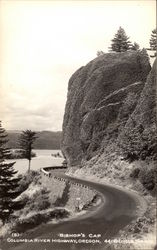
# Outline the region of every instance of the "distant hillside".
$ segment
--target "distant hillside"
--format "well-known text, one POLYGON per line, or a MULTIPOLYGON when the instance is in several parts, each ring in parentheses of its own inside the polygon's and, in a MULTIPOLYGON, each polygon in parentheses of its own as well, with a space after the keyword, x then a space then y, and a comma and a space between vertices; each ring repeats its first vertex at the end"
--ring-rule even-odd
MULTIPOLYGON (((37 133, 38 137, 34 144, 34 148, 37 149, 60 149, 60 145, 62 132, 60 131, 56 132, 48 131, 42 131, 37 133)), ((8 146, 11 148, 18 148, 18 138, 21 132, 19 131, 13 131, 9 130, 8 132, 7 130, 8 135, 9 143, 8 141, 8 146)))

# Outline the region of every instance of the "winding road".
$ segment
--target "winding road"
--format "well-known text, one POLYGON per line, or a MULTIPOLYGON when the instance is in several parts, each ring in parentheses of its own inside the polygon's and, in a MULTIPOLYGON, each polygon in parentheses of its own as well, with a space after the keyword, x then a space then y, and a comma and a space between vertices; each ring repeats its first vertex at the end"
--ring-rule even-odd
POLYGON ((26 232, 21 238, 34 239, 34 238, 43 239, 63 239, 65 240, 74 239, 78 241, 79 239, 83 240, 87 240, 90 242, 68 243, 57 243, 52 242, 28 243, 4 243, 0 249, 5 250, 72 250, 97 250, 112 249, 112 244, 109 243, 109 240, 118 239, 118 234, 120 237, 120 230, 130 223, 137 215, 137 211, 138 203, 136 198, 130 193, 116 188, 111 186, 100 184, 63 175, 61 176, 65 178, 91 187, 100 193, 101 193, 102 200, 101 204, 91 208, 89 212, 79 217, 75 218, 56 224, 44 224, 37 227, 34 230, 26 232), (74 234, 76 235, 68 238, 60 237, 59 234, 74 234))

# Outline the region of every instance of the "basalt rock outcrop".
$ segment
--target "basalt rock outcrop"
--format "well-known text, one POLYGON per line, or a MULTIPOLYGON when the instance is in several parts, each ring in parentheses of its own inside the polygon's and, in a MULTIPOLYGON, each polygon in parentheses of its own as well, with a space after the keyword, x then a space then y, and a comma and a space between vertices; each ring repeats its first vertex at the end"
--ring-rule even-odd
POLYGON ((148 76, 144 87, 136 106, 134 110, 130 115, 123 129, 119 135, 118 140, 118 144, 122 150, 123 153, 126 154, 126 158, 130 158, 132 160, 137 160, 139 159, 144 160, 146 159, 157 160, 157 119, 156 121, 157 115, 157 109, 156 105, 157 101, 157 97, 156 93, 157 89, 156 72, 156 61, 155 61, 151 70, 148 76))
MULTIPOLYGON (((148 57, 144 51, 140 52, 132 52, 118 53, 108 53, 98 57, 86 65, 75 72, 69 80, 67 100, 64 117, 63 126, 63 136, 61 145, 62 151, 70 166, 81 165, 84 161, 88 160, 101 152, 110 145, 118 143, 119 139, 125 138, 126 134, 122 133, 124 129, 131 128, 133 119, 138 120, 143 105, 152 106, 145 99, 147 96, 147 91, 149 83, 146 85, 146 80, 151 68, 150 66, 148 57)), ((145 125, 147 119, 151 119, 144 114, 140 119, 145 125)))

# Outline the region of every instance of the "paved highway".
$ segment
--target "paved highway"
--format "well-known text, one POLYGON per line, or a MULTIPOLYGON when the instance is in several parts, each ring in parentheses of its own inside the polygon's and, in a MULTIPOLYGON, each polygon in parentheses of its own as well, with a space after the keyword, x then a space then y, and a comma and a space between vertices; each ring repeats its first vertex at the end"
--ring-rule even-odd
POLYGON ((3 243, 1 249, 4 250, 70 250, 97 250, 112 249, 113 244, 109 244, 108 240, 118 239, 119 231, 129 224, 132 220, 136 218, 137 204, 138 206, 137 200, 133 195, 129 193, 111 186, 96 183, 66 176, 63 173, 62 177, 66 178, 73 181, 89 186, 101 193, 102 201, 97 207, 92 207, 88 213, 77 218, 62 222, 58 224, 44 224, 36 228, 32 231, 29 231, 22 235, 20 238, 32 239, 37 238, 41 241, 43 239, 54 239, 65 240, 70 239, 77 241, 74 243, 60 243, 56 242, 38 243, 3 243), (74 235, 68 238, 60 236, 65 236, 65 234, 74 235))

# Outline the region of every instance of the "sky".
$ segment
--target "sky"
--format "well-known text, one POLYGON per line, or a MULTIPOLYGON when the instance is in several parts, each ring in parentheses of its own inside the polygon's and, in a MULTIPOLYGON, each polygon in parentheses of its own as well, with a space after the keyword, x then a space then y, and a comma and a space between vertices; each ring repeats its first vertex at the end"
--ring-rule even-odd
POLYGON ((119 0, 90 1, 86 0, 82 1, 26 0, 1 0, 0 3, 0 119, 4 128, 8 130, 20 130, 31 129, 36 131, 47 130, 58 131, 62 129, 62 124, 67 94, 68 82, 72 74, 79 68, 95 58, 98 50, 107 52, 112 39, 120 26, 124 28, 131 41, 139 43, 140 47, 149 47, 149 42, 151 31, 155 28, 156 22, 156 0, 137 1, 133 0, 117 1, 119 0))

